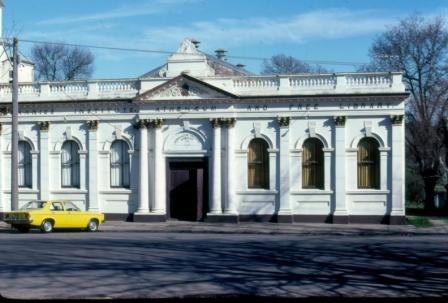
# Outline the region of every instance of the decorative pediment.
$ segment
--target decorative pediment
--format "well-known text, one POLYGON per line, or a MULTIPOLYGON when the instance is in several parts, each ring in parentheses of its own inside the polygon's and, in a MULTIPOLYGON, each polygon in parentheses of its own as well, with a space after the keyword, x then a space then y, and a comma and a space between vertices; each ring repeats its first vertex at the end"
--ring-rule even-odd
POLYGON ((236 96, 228 92, 192 77, 183 74, 164 83, 138 96, 134 100, 136 103, 166 100, 186 100, 209 99, 224 99, 235 98, 236 96))

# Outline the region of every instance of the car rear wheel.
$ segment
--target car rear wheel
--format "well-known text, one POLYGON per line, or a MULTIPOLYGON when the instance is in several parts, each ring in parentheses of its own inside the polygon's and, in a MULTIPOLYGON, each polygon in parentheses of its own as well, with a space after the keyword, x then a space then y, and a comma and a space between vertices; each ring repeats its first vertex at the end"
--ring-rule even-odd
POLYGON ((87 229, 87 231, 92 232, 96 232, 98 229, 98 221, 94 219, 91 219, 88 224, 87 229))
POLYGON ((53 222, 49 220, 44 220, 41 225, 41 230, 46 233, 49 233, 53 231, 53 222))

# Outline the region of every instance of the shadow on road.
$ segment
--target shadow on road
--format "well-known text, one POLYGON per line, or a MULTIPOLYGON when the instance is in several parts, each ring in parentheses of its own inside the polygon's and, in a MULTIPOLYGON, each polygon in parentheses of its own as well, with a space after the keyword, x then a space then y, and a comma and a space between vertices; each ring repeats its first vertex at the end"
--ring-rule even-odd
POLYGON ((388 297, 395 297, 394 302, 419 302, 427 297, 433 297, 432 303, 448 295, 448 247, 434 242, 411 244, 410 240, 395 238, 391 241, 368 238, 360 238, 354 241, 348 237, 342 240, 331 237, 303 237, 299 239, 249 236, 232 237, 196 235, 167 234, 156 237, 137 239, 127 238, 125 234, 118 239, 112 239, 98 234, 94 237, 80 241, 55 239, 55 235, 28 236, 27 247, 21 241, 3 241, 0 250, 3 262, 0 272, 1 293, 5 295, 19 292, 42 299, 63 297, 68 299, 86 298, 147 300, 151 298, 162 298, 158 302, 172 301, 207 302, 247 302, 250 298, 258 302, 287 302, 291 301, 326 302, 334 301, 359 302, 357 298, 364 298, 361 302, 376 302, 388 297), (3 252, 4 244, 16 252, 13 257, 3 252))

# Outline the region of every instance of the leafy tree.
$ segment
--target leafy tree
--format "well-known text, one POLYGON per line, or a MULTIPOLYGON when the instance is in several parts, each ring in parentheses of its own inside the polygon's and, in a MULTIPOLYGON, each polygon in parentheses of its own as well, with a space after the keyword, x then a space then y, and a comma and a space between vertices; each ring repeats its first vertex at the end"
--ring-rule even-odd
POLYGON ((36 75, 39 80, 52 81, 86 79, 92 76, 94 58, 93 54, 87 49, 67 46, 60 44, 53 44, 46 43, 42 44, 35 44, 31 51, 31 56, 35 66, 36 75))
POLYGON ((326 69, 319 65, 314 66, 293 57, 282 54, 278 54, 273 56, 269 59, 263 62, 262 74, 286 74, 309 73, 326 73, 327 71, 326 69))
POLYGON ((440 121, 446 115, 448 103, 448 64, 448 33, 441 17, 437 17, 427 21, 416 13, 405 19, 379 36, 373 43, 370 50, 371 63, 362 70, 403 71, 405 84, 410 93, 410 98, 407 103, 406 114, 406 146, 408 165, 412 166, 423 179, 425 191, 425 209, 431 209, 434 205, 434 187, 441 175, 443 151, 446 147, 440 131, 440 121))

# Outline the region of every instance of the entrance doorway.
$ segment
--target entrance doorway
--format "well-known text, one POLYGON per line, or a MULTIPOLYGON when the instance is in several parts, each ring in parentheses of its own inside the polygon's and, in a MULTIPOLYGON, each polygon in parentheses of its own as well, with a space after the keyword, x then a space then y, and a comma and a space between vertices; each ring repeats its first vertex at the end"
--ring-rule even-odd
POLYGON ((168 159, 167 186, 167 214, 168 218, 186 221, 203 221, 208 210, 208 175, 207 158, 188 158, 184 159, 168 159))

